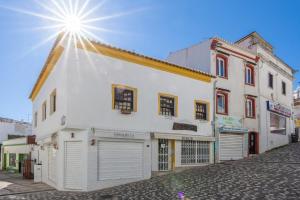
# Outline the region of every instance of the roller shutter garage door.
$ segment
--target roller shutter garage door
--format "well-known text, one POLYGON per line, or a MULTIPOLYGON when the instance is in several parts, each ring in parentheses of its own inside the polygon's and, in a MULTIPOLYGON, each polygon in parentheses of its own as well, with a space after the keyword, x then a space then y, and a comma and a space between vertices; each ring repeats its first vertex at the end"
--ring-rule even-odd
POLYGON ((83 173, 82 164, 83 160, 82 143, 81 141, 67 141, 69 142, 65 142, 64 162, 65 162, 64 176, 64 180, 65 188, 68 189, 77 190, 81 190, 82 188, 83 182, 82 184, 83 178, 83 173))
POLYGON ((128 142, 126 141, 122 142, 102 141, 98 141, 98 180, 103 181, 107 180, 130 179, 143 179, 143 169, 144 153, 143 146, 144 146, 142 142, 128 142))
POLYGON ((219 142, 220 146, 220 160, 235 160, 242 159, 243 157, 243 135, 241 134, 229 134, 225 133, 227 134, 220 134, 220 138, 219 142))

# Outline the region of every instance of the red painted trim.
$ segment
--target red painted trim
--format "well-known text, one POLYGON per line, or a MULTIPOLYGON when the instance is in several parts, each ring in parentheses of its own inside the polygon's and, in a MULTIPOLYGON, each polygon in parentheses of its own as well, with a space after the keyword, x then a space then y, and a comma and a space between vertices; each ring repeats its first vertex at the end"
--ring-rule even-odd
POLYGON ((211 48, 210 46, 211 50, 215 50, 217 46, 218 40, 214 39, 213 39, 211 43, 211 48))
POLYGON ((226 92, 221 91, 217 91, 216 94, 216 113, 219 114, 224 115, 228 115, 228 93, 226 92), (218 94, 224 95, 225 99, 225 112, 223 113, 218 111, 218 107, 217 102, 218 104, 217 98, 218 94))
MULTIPOLYGON (((254 58, 251 57, 237 51, 232 50, 228 48, 221 46, 218 47, 221 48, 236 54, 252 60, 255 61, 256 64, 259 60, 261 58, 257 56, 254 58)), ((218 41, 219 42, 217 39, 213 39, 211 43, 211 50, 216 50, 217 46, 218 41)))
POLYGON ((228 57, 222 54, 217 54, 216 57, 216 76, 220 77, 221 78, 228 79, 228 57), (225 76, 223 77, 218 75, 218 58, 220 58, 224 60, 225 76))
POLYGON ((249 64, 248 63, 245 67, 244 80, 245 78, 245 84, 250 86, 254 86, 255 88, 255 73, 254 66, 253 66, 249 64), (246 79, 247 67, 250 68, 253 79, 253 84, 246 83, 246 79))
POLYGON ((246 98, 245 105, 245 117, 247 118, 256 119, 256 103, 255 98, 247 96, 246 98), (247 116, 247 100, 251 100, 252 102, 253 111, 252 109, 253 112, 253 117, 249 116, 247 116))
POLYGON ((257 61, 257 57, 253 58, 250 57, 246 55, 236 51, 230 49, 225 47, 220 46, 219 48, 221 48, 236 54, 244 57, 252 60, 256 62, 257 62, 256 59, 257 61))

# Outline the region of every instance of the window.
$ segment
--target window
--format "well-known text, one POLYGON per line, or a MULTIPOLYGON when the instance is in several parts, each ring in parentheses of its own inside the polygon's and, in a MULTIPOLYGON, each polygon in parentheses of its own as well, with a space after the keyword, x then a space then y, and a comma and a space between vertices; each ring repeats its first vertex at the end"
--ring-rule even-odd
POLYGON ((246 105, 245 111, 246 109, 246 117, 249 118, 255 118, 255 99, 253 98, 247 97, 246 99, 246 103, 245 107, 246 105))
POLYGON ((14 153, 9 153, 9 166, 12 167, 16 167, 16 154, 14 153))
POLYGON ((113 85, 112 87, 113 109, 128 111, 132 111, 136 112, 137 110, 137 89, 126 86, 118 85, 113 85))
POLYGON ((254 85, 254 67, 250 65, 247 65, 245 71, 245 83, 249 85, 254 85))
POLYGON ((200 101, 195 101, 195 119, 204 120, 209 120, 209 103, 200 101))
POLYGON ((176 96, 165 94, 159 94, 159 113, 160 115, 169 116, 173 116, 177 117, 177 106, 178 98, 176 96))
POLYGON ((223 114, 227 115, 228 113, 228 94, 223 92, 217 92, 216 98, 217 102, 215 103, 217 103, 217 107, 216 112, 219 114, 223 114))
POLYGON ((279 115, 272 112, 270 112, 270 129, 271 133, 286 134, 286 117, 284 116, 279 115))
POLYGON ((270 72, 268 75, 268 86, 273 89, 273 76, 270 72))
POLYGON ((37 127, 37 123, 38 119, 37 120, 38 116, 38 113, 36 111, 34 114, 34 127, 37 127))
POLYGON ((204 141, 183 140, 182 140, 181 145, 181 163, 186 165, 191 164, 205 163, 209 163, 210 152, 209 150, 210 142, 204 141))
POLYGON ((43 121, 46 120, 47 114, 47 107, 46 100, 42 105, 42 119, 43 121))
POLYGON ((55 90, 51 93, 50 98, 50 114, 54 113, 56 110, 56 90, 55 90))
POLYGON ((282 82, 282 94, 285 95, 286 95, 286 84, 283 80, 282 82))
POLYGON ((216 72, 217 76, 224 78, 227 78, 228 77, 227 68, 227 57, 226 57, 222 55, 217 55, 216 60, 216 72))

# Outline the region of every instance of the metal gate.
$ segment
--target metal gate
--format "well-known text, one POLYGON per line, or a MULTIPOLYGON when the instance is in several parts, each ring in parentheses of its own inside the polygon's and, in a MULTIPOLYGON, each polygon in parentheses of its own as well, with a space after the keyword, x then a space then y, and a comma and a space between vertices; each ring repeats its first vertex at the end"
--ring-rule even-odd
POLYGON ((209 159, 210 155, 209 146, 210 142, 206 141, 200 141, 186 140, 182 140, 181 149, 181 163, 184 164, 194 164, 205 163, 209 163, 209 159))
POLYGON ((169 168, 169 158, 168 143, 168 139, 159 139, 158 142, 158 167, 159 171, 167 171, 169 168))

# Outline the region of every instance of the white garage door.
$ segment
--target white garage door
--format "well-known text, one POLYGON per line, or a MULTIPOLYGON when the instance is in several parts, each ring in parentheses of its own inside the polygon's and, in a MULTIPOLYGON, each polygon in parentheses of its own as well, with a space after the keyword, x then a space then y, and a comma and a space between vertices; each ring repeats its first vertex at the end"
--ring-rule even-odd
POLYGON ((82 162, 83 157, 82 148, 82 142, 80 141, 67 141, 69 142, 65 142, 65 161, 64 180, 65 188, 67 189, 78 190, 82 189, 82 181, 83 177, 82 162))
POLYGON ((120 179, 139 178, 143 178, 143 162, 144 158, 143 143, 139 142, 128 142, 126 141, 122 142, 98 141, 98 180, 113 180, 120 179))
POLYGON ((243 135, 239 134, 221 134, 220 137, 220 143, 219 141, 220 147, 220 160, 233 160, 242 159, 243 157, 243 135))

